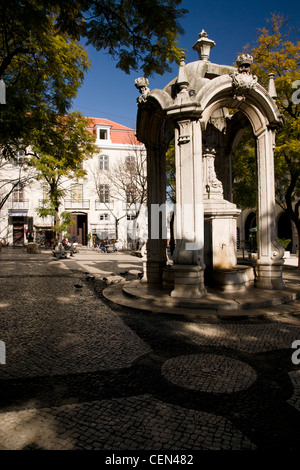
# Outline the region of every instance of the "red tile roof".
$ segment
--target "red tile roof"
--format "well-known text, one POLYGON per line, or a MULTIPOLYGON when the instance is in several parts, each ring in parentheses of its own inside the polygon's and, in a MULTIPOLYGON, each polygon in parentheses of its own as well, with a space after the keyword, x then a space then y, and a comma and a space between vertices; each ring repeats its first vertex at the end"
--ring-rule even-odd
POLYGON ((88 129, 91 133, 96 134, 96 128, 102 125, 110 127, 110 138, 112 143, 133 145, 134 144, 141 144, 136 137, 136 133, 135 129, 130 128, 115 122, 102 118, 95 118, 87 117, 90 121, 90 126, 88 129))

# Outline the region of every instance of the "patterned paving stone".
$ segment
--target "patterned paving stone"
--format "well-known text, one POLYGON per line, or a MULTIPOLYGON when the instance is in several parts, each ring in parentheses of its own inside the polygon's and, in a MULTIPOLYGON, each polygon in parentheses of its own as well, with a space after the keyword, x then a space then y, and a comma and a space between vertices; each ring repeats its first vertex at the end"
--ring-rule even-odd
POLYGON ((246 389, 256 380, 256 373, 250 366, 236 359, 210 354, 195 354, 193 355, 183 356, 168 360, 162 365, 162 374, 171 382, 185 388, 212 393, 231 393, 246 389))
POLYGON ((178 406, 166 404, 147 395, 120 399, 116 399, 48 409, 30 410, 16 413, 12 412, 0 416, 0 448, 15 450, 27 449, 66 450, 74 450, 91 448, 102 450, 185 450, 189 449, 198 450, 252 450, 256 448, 247 437, 242 434, 230 421, 222 417, 198 411, 184 409, 178 406))
POLYGON ((300 321, 296 316, 254 321, 183 319, 120 308, 106 301, 101 294, 104 287, 100 281, 91 285, 84 278, 84 271, 90 267, 106 273, 130 271, 139 263, 128 256, 93 260, 94 254, 82 254, 70 262, 53 260, 47 253, 35 256, 13 252, 7 257, 2 250, 0 281, 0 339, 6 343, 7 363, 0 366, 0 449, 178 450, 298 449, 300 436, 300 368, 291 362, 292 343, 300 337, 300 321), (79 283, 83 286, 79 290, 73 286, 79 283))
POLYGON ((276 349, 280 349, 291 348, 292 343, 296 340, 300 338, 300 325, 296 326, 292 325, 271 323, 263 324, 240 324, 237 322, 234 324, 199 324, 186 322, 180 326, 180 333, 191 339, 196 344, 206 346, 217 346, 226 347, 249 353, 267 352, 276 349))
POLYGON ((294 392, 291 398, 287 401, 299 411, 300 411, 300 370, 296 370, 296 371, 289 372, 289 376, 293 386, 294 390, 294 392))

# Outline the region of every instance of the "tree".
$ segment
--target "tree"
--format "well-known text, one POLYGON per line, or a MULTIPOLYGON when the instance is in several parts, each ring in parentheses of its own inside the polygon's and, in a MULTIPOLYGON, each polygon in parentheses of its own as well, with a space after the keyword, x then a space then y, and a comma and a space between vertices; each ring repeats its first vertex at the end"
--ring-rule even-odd
POLYGON ((25 152, 26 160, 32 168, 36 167, 38 178, 45 180, 49 186, 49 205, 41 210, 41 214, 54 213, 56 218, 56 227, 60 226, 58 214, 61 200, 64 194, 62 183, 63 178, 80 177, 84 175, 81 164, 83 160, 91 154, 93 148, 91 135, 86 131, 87 121, 80 113, 67 113, 90 65, 87 53, 75 38, 58 29, 58 18, 67 3, 63 2, 42 0, 13 0, 9 2, 0 2, 0 71, 6 85, 6 102, 1 111, 0 142, 2 159, 14 160, 17 153, 21 150, 25 152))
MULTIPOLYGON (((30 56, 33 52, 31 37, 41 38, 48 30, 50 19, 55 18, 55 29, 58 34, 65 33, 74 40, 84 39, 98 50, 103 50, 118 60, 117 67, 129 74, 132 70, 137 71, 140 67, 146 76, 156 73, 162 74, 170 69, 170 64, 174 61, 180 61, 181 51, 178 44, 178 36, 184 32, 178 21, 186 14, 187 10, 179 7, 182 0, 76 0, 12 0, 1 2, 0 20, 2 24, 2 36, 4 43, 10 37, 16 47, 8 50, 2 63, 3 67, 15 57, 30 56)), ((0 65, 0 77, 3 73, 3 69, 0 65)))
POLYGON ((13 158, 16 151, 26 148, 30 142, 32 131, 40 127, 42 121, 47 122, 48 112, 55 112, 64 115, 70 107, 79 87, 83 81, 84 75, 90 66, 87 54, 82 46, 65 33, 57 33, 57 7, 50 7, 51 2, 31 0, 18 1, 14 0, 0 3, 0 77, 4 79, 6 86, 6 104, 2 106, 1 112, 0 141, 3 158, 13 158))
MULTIPOLYGON (((179 8, 181 0, 67 0, 0 0, 0 77, 5 80, 7 101, 1 110, 0 145, 3 158, 13 159, 17 151, 32 148, 32 164, 36 164, 41 177, 45 178, 50 187, 50 200, 52 208, 57 216, 61 192, 61 177, 71 175, 80 176, 80 168, 74 169, 80 159, 75 147, 66 149, 66 143, 74 142, 70 135, 66 138, 67 133, 59 116, 63 116, 64 123, 68 122, 67 113, 90 65, 86 52, 78 41, 84 39, 98 50, 103 50, 118 60, 117 67, 126 72, 136 71, 141 68, 146 76, 156 73, 162 74, 170 69, 170 64, 174 61, 179 61, 181 54, 177 39, 179 33, 184 33, 178 21, 187 11, 179 8), (58 154, 58 143, 63 142, 60 158, 58 154), (66 157, 66 153, 74 156, 75 160, 66 157)), ((89 153, 89 142, 85 151, 89 153)))
MULTIPOLYGON (((276 202, 295 225, 298 233, 298 247, 300 248, 300 216, 299 212, 300 204, 300 110, 298 95, 294 88, 300 86, 300 71, 299 67, 300 59, 300 40, 292 40, 293 36, 298 37, 297 31, 292 29, 288 20, 281 15, 273 14, 265 27, 258 30, 259 34, 255 45, 251 48, 248 44, 245 48, 245 52, 249 52, 254 57, 254 64, 252 70, 253 74, 257 75, 260 83, 268 89, 269 74, 274 72, 277 96, 276 101, 279 108, 285 119, 285 124, 277 133, 275 155, 275 172, 276 202)), ((238 167, 239 161, 249 169, 253 169, 255 164, 254 150, 247 143, 248 151, 244 139, 241 147, 245 157, 241 160, 241 150, 234 153, 234 166, 238 167)), ((240 165, 239 179, 235 181, 235 191, 237 202, 241 202, 240 197, 249 181, 249 171, 243 172, 240 165), (237 189, 240 184, 240 190, 237 189)), ((250 201, 246 204, 245 198, 242 207, 249 207, 250 201)), ((299 250, 299 267, 300 265, 300 249, 299 250)))
POLYGON ((31 148, 27 153, 30 157, 30 164, 38 171, 38 178, 46 182, 48 186, 48 198, 44 201, 44 205, 39 212, 40 216, 54 215, 56 231, 59 231, 60 223, 59 210, 62 199, 66 193, 65 183, 67 179, 79 179, 85 177, 86 172, 83 168, 82 164, 84 160, 92 156, 95 150, 94 137, 87 131, 88 121, 79 112, 74 112, 62 117, 54 113, 48 117, 49 122, 33 132, 31 140, 31 148))
POLYGON ((166 164, 167 186, 167 199, 174 204, 175 202, 176 204, 176 179, 175 156, 175 142, 173 138, 169 145, 168 149, 166 153, 166 164))
POLYGON ((149 76, 154 73, 162 74, 166 71, 170 71, 170 62, 179 62, 182 52, 178 43, 178 35, 183 34, 183 30, 179 23, 179 19, 185 15, 188 10, 179 8, 182 0, 80 0, 71 2, 64 1, 58 19, 58 26, 70 34, 75 31, 77 35, 87 39, 87 44, 91 44, 98 50, 104 50, 114 58, 118 59, 116 66, 127 73, 137 71, 140 67, 143 71, 145 76, 149 76))
POLYGON ((245 129, 237 147, 232 151, 232 179, 233 183, 232 187, 233 193, 233 200, 240 208, 252 208, 256 206, 256 162, 255 143, 252 130, 249 123, 249 127, 245 129))

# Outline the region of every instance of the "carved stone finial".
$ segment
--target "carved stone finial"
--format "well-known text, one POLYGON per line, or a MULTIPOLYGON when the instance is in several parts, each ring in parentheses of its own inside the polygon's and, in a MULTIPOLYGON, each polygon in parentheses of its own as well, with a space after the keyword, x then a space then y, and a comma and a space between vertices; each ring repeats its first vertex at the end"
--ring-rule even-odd
POLYGON ((179 71, 177 81, 177 85, 180 91, 186 90, 189 84, 185 66, 185 57, 184 52, 183 54, 180 61, 179 67, 179 71))
POLYGON ((140 77, 135 80, 135 84, 136 88, 138 88, 141 94, 141 96, 137 99, 138 103, 145 102, 149 93, 150 93, 150 90, 148 86, 149 85, 149 81, 148 79, 144 77, 140 77))
POLYGON ((198 52, 199 60, 208 61, 211 49, 215 46, 215 42, 213 40, 209 39, 207 33, 206 33, 203 28, 200 34, 199 32, 199 37, 198 41, 194 44, 193 49, 198 52))
POLYGON ((269 84, 268 91, 271 98, 275 100, 277 98, 277 94, 274 79, 274 73, 270 73, 268 74, 269 78, 269 84))

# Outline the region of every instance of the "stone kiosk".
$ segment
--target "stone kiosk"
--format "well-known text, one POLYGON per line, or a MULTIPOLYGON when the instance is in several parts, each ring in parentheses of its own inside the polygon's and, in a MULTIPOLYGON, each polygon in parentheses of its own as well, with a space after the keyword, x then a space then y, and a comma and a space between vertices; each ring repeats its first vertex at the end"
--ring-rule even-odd
POLYGON ((145 144, 147 153, 148 191, 148 223, 149 231, 143 280, 135 285, 136 293, 140 289, 158 299, 159 295, 167 295, 170 300, 201 306, 201 299, 209 299, 209 288, 222 292, 239 291, 246 288, 254 289, 281 290, 285 288, 282 275, 284 249, 276 242, 275 225, 275 198, 273 153, 276 129, 284 123, 274 100, 274 83, 271 75, 269 91, 262 87, 251 73, 252 56, 245 54, 239 56, 235 67, 214 64, 209 61, 210 51, 215 44, 203 30, 193 48, 199 54, 199 60, 186 65, 184 57, 179 66, 178 76, 163 89, 150 90, 147 78, 138 78, 134 83, 139 90, 137 124, 137 138, 145 144), (258 255, 255 266, 237 266, 236 241, 236 220, 240 212, 232 201, 231 172, 231 153, 238 141, 244 128, 250 124, 252 128, 257 149, 257 201, 258 255), (166 200, 166 163, 165 154, 171 139, 175 139, 176 183, 175 248, 170 266, 167 257, 166 216, 164 212, 166 200), (170 291, 162 293, 163 286, 168 286, 170 291))

